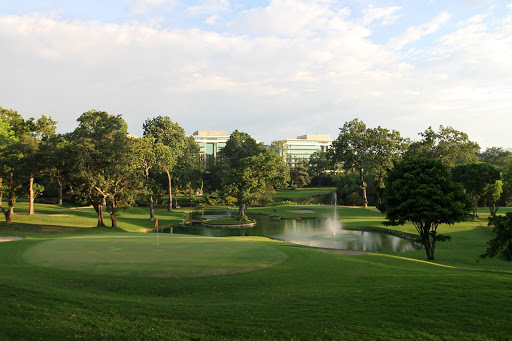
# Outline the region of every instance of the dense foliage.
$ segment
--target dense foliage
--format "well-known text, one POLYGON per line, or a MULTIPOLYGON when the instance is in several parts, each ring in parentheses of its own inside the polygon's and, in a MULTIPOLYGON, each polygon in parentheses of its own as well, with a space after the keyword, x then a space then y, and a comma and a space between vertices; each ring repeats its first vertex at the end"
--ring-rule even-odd
POLYGON ((378 207, 386 216, 385 225, 394 226, 411 222, 415 227, 425 248, 428 260, 434 260, 436 240, 444 240, 443 236, 437 234, 437 229, 440 224, 452 224, 466 220, 472 207, 471 199, 463 192, 462 187, 452 182, 449 168, 443 164, 441 160, 413 157, 407 157, 402 161, 395 164, 393 169, 389 170, 384 180, 385 186, 382 192, 382 202, 378 207))
POLYGON ((512 261, 512 212, 507 212, 506 216, 493 216, 489 218, 489 226, 494 226, 493 230, 495 237, 488 242, 488 246, 486 253, 480 256, 482 258, 490 257, 491 258, 495 257, 507 261, 512 261))

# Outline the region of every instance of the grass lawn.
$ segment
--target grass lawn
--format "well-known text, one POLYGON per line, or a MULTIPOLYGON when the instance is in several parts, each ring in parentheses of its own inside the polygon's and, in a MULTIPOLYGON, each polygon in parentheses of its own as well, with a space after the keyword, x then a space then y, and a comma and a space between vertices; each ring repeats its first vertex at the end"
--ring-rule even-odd
MULTIPOLYGON (((94 211, 73 210, 52 205, 36 205, 36 211, 66 216, 37 215, 33 217, 15 215, 13 225, 0 224, 0 235, 21 235, 25 240, 0 243, 0 339, 171 339, 175 340, 264 339, 324 340, 384 339, 463 340, 510 339, 512 332, 512 264, 495 260, 476 261, 492 234, 486 223, 485 209, 481 209, 481 219, 439 229, 453 237, 451 242, 439 243, 435 263, 425 262, 424 250, 402 253, 351 255, 325 253, 263 238, 248 237, 216 238, 161 234, 157 243, 156 234, 122 233, 152 226, 145 209, 129 210, 120 219, 120 229, 95 228, 94 211)), ((340 207, 339 216, 347 227, 367 226, 379 228, 383 215, 370 209, 340 207)), ((293 206, 260 209, 262 213, 291 215, 290 210, 307 209, 319 216, 332 212, 333 206, 293 206)), ((156 211, 161 225, 183 220, 183 212, 156 211)), ((411 233, 414 228, 407 225, 399 229, 411 233)))

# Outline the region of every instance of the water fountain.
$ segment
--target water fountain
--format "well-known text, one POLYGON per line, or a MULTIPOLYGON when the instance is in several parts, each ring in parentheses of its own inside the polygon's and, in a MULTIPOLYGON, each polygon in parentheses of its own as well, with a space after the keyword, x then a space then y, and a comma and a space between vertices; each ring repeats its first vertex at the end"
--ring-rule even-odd
POLYGON ((326 219, 326 226, 327 232, 335 236, 342 228, 338 218, 337 207, 337 196, 336 192, 333 193, 334 199, 334 210, 333 217, 331 218, 326 219))

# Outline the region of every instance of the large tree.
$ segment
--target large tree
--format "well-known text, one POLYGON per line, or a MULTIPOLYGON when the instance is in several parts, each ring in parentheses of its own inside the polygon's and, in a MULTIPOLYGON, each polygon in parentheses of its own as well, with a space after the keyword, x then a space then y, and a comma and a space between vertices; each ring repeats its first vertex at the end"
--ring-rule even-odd
POLYGON ((72 179, 74 185, 79 189, 79 193, 93 201, 98 214, 98 225, 102 225, 102 208, 104 202, 109 212, 113 227, 117 227, 117 217, 119 210, 131 206, 135 196, 142 186, 140 182, 142 178, 134 147, 134 141, 127 137, 127 127, 121 115, 111 115, 102 111, 92 110, 81 115, 77 120, 79 124, 72 134, 72 141, 70 145, 73 157, 71 164, 74 168, 72 179))
POLYGON ((385 129, 381 127, 373 128, 367 128, 365 124, 357 119, 347 122, 340 129, 339 137, 334 141, 330 150, 330 157, 333 162, 339 162, 346 171, 355 170, 359 173, 360 185, 362 191, 364 207, 368 207, 367 186, 365 179, 365 173, 370 172, 374 173, 381 185, 383 174, 387 168, 392 167, 392 160, 401 155, 403 141, 398 131, 385 129))
POLYGON ((11 223, 11 215, 13 211, 15 197, 14 196, 14 177, 15 163, 23 156, 13 148, 18 140, 16 136, 15 132, 11 126, 12 118, 15 114, 18 115, 16 112, 0 107, 0 208, 4 214, 7 223, 11 223), (8 193, 9 206, 7 210, 2 206, 2 196, 4 188, 7 189, 8 193), (3 179, 8 179, 7 187, 3 179))
POLYGON ((388 171, 384 179, 385 186, 382 192, 382 202, 377 206, 385 215, 387 220, 384 224, 390 226, 402 225, 410 221, 415 227, 426 252, 427 260, 434 260, 436 241, 444 240, 445 236, 436 233, 439 224, 453 224, 467 219, 470 215, 472 204, 471 200, 464 192, 461 186, 452 181, 449 168, 440 160, 414 157, 406 157, 400 162, 395 162, 394 167, 388 171))
POLYGON ((34 197, 34 177, 42 174, 45 166, 44 161, 39 152, 39 147, 42 141, 52 136, 55 132, 56 122, 49 117, 43 115, 38 119, 30 118, 26 120, 14 110, 4 109, 0 107, 0 119, 2 126, 0 134, 5 143, 0 149, 1 156, 0 161, 0 179, 7 177, 9 182, 8 187, 9 208, 6 210, 2 209, 7 222, 11 222, 15 200, 15 188, 21 184, 28 182, 29 202, 29 215, 34 213, 33 203, 34 197))
POLYGON ((151 221, 155 221, 154 212, 154 194, 157 190, 157 183, 151 173, 156 168, 157 172, 160 162, 159 160, 167 158, 171 152, 169 147, 157 142, 153 136, 149 135, 141 139, 136 139, 134 140, 136 152, 144 178, 144 185, 145 191, 148 196, 149 208, 149 217, 151 221))
POLYGON ((494 185, 496 181, 501 180, 501 174, 497 168, 487 163, 476 162, 478 163, 468 163, 455 166, 452 170, 453 178, 456 182, 461 183, 467 193, 473 200, 473 216, 475 219, 478 215, 478 204, 480 200, 486 193, 490 185, 494 185))
POLYGON ((185 132, 182 127, 175 123, 167 116, 159 116, 146 120, 143 125, 143 137, 152 136, 157 143, 161 143, 170 148, 170 152, 162 156, 159 160, 159 165, 166 173, 168 181, 168 210, 172 211, 172 172, 178 161, 178 158, 182 155, 185 144, 185 132))
POLYGON ((451 166, 458 164, 475 161, 480 148, 476 142, 471 141, 466 133, 458 131, 451 127, 445 127, 441 125, 437 133, 430 127, 423 132, 419 133, 421 140, 411 143, 406 154, 409 156, 416 156, 439 159, 445 164, 451 166))
POLYGON ((272 188, 285 185, 289 179, 288 167, 284 163, 281 157, 276 152, 271 150, 263 145, 258 143, 248 134, 235 130, 231 135, 227 142, 225 147, 220 153, 220 158, 226 166, 227 172, 227 176, 223 183, 223 192, 228 195, 235 197, 239 208, 239 220, 246 220, 245 208, 254 203, 272 188))

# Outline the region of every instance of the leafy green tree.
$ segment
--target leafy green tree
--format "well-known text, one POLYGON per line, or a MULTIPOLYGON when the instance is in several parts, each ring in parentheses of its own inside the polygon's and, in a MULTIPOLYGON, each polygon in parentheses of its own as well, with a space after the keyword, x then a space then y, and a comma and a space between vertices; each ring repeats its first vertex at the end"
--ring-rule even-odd
POLYGON ((490 210, 490 214, 494 217, 499 209, 499 201, 501 197, 503 190, 503 180, 496 180, 495 182, 490 184, 486 185, 484 194, 483 198, 487 206, 490 210))
POLYGON ((144 179, 144 185, 146 194, 148 194, 149 208, 149 214, 151 222, 155 220, 154 213, 154 193, 158 191, 157 185, 158 183, 151 175, 151 171, 159 166, 160 164, 159 160, 164 159, 172 153, 170 147, 166 146, 159 142, 157 142, 153 136, 149 135, 139 139, 134 139, 133 141, 135 145, 136 154, 140 164, 140 167, 143 173, 144 179))
POLYGON ((73 157, 70 163, 73 167, 73 183, 80 194, 95 202, 98 214, 98 225, 102 224, 102 208, 104 202, 112 222, 112 227, 117 227, 117 216, 120 210, 131 206, 141 187, 141 173, 133 139, 127 137, 127 127, 121 115, 111 115, 102 111, 92 110, 81 115, 77 120, 79 124, 72 134, 71 148, 73 157))
POLYGON ((302 188, 310 184, 311 180, 307 167, 303 162, 297 164, 294 168, 290 170, 290 174, 291 182, 292 186, 295 186, 299 188, 302 188))
POLYGON ((487 243, 488 247, 485 253, 480 256, 480 258, 487 258, 485 257, 493 258, 495 257, 502 260, 508 261, 512 261, 512 212, 507 212, 505 216, 493 216, 489 218, 489 226, 494 226, 493 230, 495 237, 487 243))
POLYGON ((458 165, 452 169, 453 179, 457 182, 462 184, 467 193, 473 200, 473 215, 475 219, 478 215, 478 204, 483 195, 484 196, 489 185, 493 185, 496 181, 501 179, 501 175, 498 169, 490 164, 484 163, 468 163, 464 164, 458 165))
POLYGON ((367 172, 375 174, 381 186, 384 172, 393 165, 392 160, 402 154, 404 140, 400 136, 399 132, 386 129, 381 127, 373 128, 367 128, 365 124, 357 119, 355 119, 344 124, 337 139, 333 142, 330 152, 331 161, 340 162, 345 170, 355 170, 359 173, 360 185, 363 195, 364 208, 368 206, 367 185, 364 174, 367 172))
POLYGON ((5 143, 0 150, 1 155, 0 170, 3 174, 0 174, 2 180, 6 175, 9 180, 9 188, 8 192, 9 202, 9 206, 8 210, 2 209, 7 222, 11 222, 15 200, 15 190, 17 186, 25 180, 29 182, 29 215, 34 213, 33 203, 34 197, 34 177, 41 174, 44 168, 44 161, 39 153, 39 146, 42 140, 54 134, 56 125, 55 121, 48 117, 42 116, 38 119, 30 118, 26 120, 19 114, 13 110, 4 109, 0 107, 0 120, 2 124, 1 136, 5 143))
POLYGON ((446 240, 448 238, 437 233, 438 224, 453 224, 467 219, 470 215, 472 205, 471 200, 464 192, 461 186, 452 181, 449 168, 440 160, 414 157, 406 157, 400 162, 395 162, 394 167, 388 171, 384 179, 385 186, 382 191, 382 203, 376 206, 386 215, 387 220, 384 224, 390 226, 404 225, 409 220, 415 227, 426 252, 427 260, 434 260, 436 241, 446 240))
POLYGON ((185 131, 176 123, 172 122, 170 118, 166 116, 158 116, 154 118, 146 120, 143 125, 143 137, 152 136, 157 143, 161 143, 170 148, 170 152, 162 156, 159 160, 159 167, 163 169, 167 175, 168 181, 168 196, 169 200, 168 205, 168 210, 172 211, 172 170, 176 165, 180 156, 182 155, 185 144, 185 131))
POLYGON ((502 176, 503 178, 503 188, 502 186, 503 192, 501 198, 501 199, 505 206, 512 206, 512 163, 505 168, 505 169, 502 176))
POLYGON ((11 117, 14 116, 15 112, 11 110, 4 109, 0 106, 0 208, 4 214, 7 223, 11 223, 11 215, 13 211, 14 201, 14 169, 13 164, 21 155, 18 153, 13 153, 13 146, 18 140, 13 129, 11 127, 11 117), (9 207, 6 211, 2 206, 3 191, 5 186, 3 180, 6 177, 9 181, 8 187, 9 207))
POLYGON ((370 163, 368 170, 375 174, 378 186, 380 188, 384 187, 383 178, 387 170, 393 167, 393 160, 398 160, 405 151, 408 141, 402 138, 397 130, 389 130, 379 126, 376 128, 368 129, 369 138, 373 146, 370 163))
POLYGON ((69 142, 64 135, 57 134, 48 138, 40 145, 39 152, 40 156, 44 162, 44 172, 51 180, 56 182, 58 187, 58 204, 62 206, 63 200, 63 189, 65 184, 69 182, 67 179, 69 177, 68 170, 66 163, 67 160, 66 147, 69 142))
POLYGON ((484 152, 479 153, 478 156, 479 161, 487 163, 492 165, 499 169, 499 170, 504 171, 507 167, 507 166, 512 164, 512 152, 505 150, 500 147, 491 147, 486 149, 484 152))
POLYGON ((30 118, 25 123, 27 128, 25 133, 21 135, 18 144, 19 151, 23 154, 19 171, 21 175, 28 179, 29 186, 28 190, 29 194, 29 216, 34 214, 34 179, 43 175, 48 167, 46 156, 42 149, 45 144, 50 143, 49 141, 55 134, 56 126, 57 122, 43 115, 38 119, 30 118))
POLYGON ((281 157, 275 152, 261 144, 259 144, 248 134, 235 130, 231 135, 222 151, 219 153, 221 161, 226 164, 227 176, 223 183, 223 192, 224 196, 231 196, 236 198, 239 209, 239 220, 246 220, 245 209, 248 205, 253 204, 273 187, 284 186, 289 180, 289 172, 281 157))
POLYGON ((372 142, 365 124, 357 119, 355 119, 349 122, 346 122, 342 128, 340 128, 340 133, 338 137, 332 144, 330 151, 330 158, 333 162, 340 162, 345 170, 355 170, 359 173, 360 185, 363 195, 364 208, 368 206, 367 191, 367 184, 364 179, 364 172, 370 165, 372 161, 372 156, 373 142, 372 142))
POLYGON ((173 171, 173 177, 177 186, 188 191, 190 198, 192 198, 193 190, 193 186, 199 186, 203 189, 202 175, 204 170, 204 165, 200 160, 200 150, 198 145, 192 135, 185 138, 183 151, 182 155, 178 159, 178 161, 173 171))
POLYGON ((467 134, 456 130, 451 127, 444 127, 441 125, 437 133, 430 127, 419 135, 423 138, 419 141, 413 142, 410 145, 406 155, 411 156, 416 156, 439 159, 445 164, 451 166, 463 163, 476 161, 478 152, 480 148, 476 142, 470 141, 467 134))

